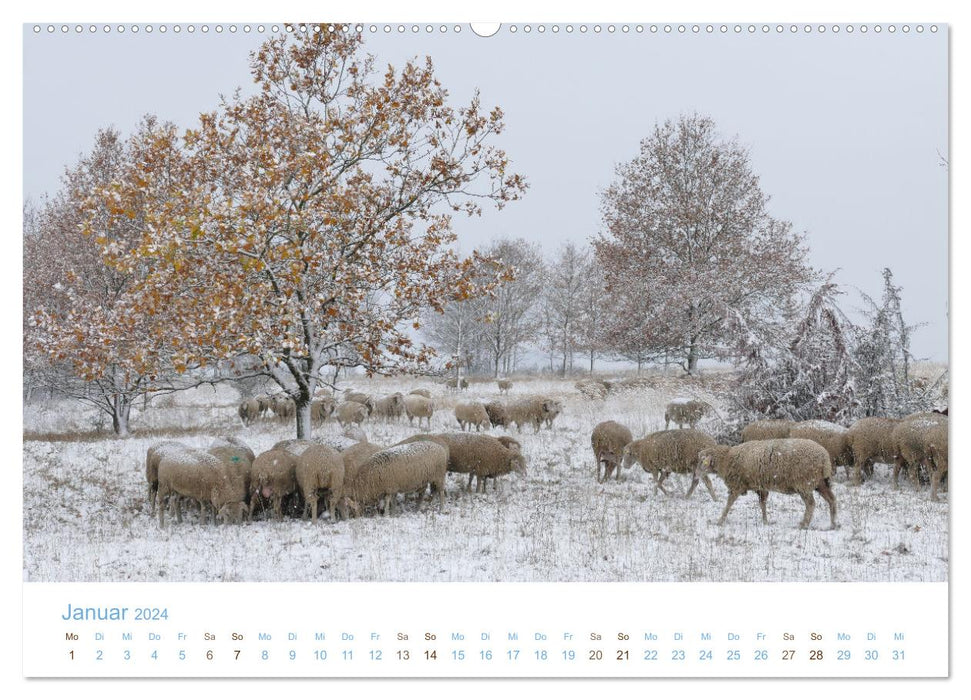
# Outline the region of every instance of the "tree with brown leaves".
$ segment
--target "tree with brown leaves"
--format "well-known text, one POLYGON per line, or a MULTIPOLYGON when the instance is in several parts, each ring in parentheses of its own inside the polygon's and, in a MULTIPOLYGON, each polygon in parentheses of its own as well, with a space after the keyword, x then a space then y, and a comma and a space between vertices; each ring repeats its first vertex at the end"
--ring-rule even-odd
MULTIPOLYGON (((178 370, 228 360, 238 376, 270 376, 296 403, 297 436, 310 435, 310 403, 327 367, 359 365, 376 374, 422 369, 431 360, 431 349, 414 343, 409 333, 424 307, 440 311, 444 303, 472 295, 482 271, 478 256, 461 260, 453 250, 452 213, 480 214, 483 202, 500 207, 522 195, 526 182, 510 171, 507 155, 491 142, 504 129, 501 109, 483 110, 477 94, 464 108, 448 105, 448 94, 435 77, 430 59, 378 72, 359 35, 323 25, 295 27, 291 34, 268 39, 250 58, 251 71, 257 90, 251 97, 235 93, 184 135, 160 135, 139 163, 138 171, 102 190, 102 202, 111 209, 109 225, 132 217, 147 193, 156 193, 136 247, 105 253, 115 270, 147 270, 132 288, 133 311, 171 341, 171 361, 178 370)), ((96 239, 104 223, 90 218, 85 229, 96 239)))

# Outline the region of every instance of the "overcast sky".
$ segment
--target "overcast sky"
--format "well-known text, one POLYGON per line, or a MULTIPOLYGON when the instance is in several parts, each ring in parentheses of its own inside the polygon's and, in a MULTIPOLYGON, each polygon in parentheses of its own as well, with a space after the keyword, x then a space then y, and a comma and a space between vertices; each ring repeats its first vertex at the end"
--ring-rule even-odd
MULTIPOLYGON (((947 29, 934 33, 775 33, 705 34, 623 33, 507 32, 483 40, 469 32, 402 33, 366 35, 366 47, 383 65, 430 54, 440 79, 458 105, 480 88, 484 106, 501 105, 508 128, 499 141, 531 186, 524 199, 497 214, 489 210, 481 219, 456 221, 462 247, 466 251, 498 235, 526 237, 553 250, 561 240, 585 241, 600 229, 599 192, 612 180, 615 163, 631 159, 656 122, 694 110, 711 116, 725 136, 737 136, 748 148, 774 216, 787 219, 808 236, 812 265, 825 270, 841 269, 836 278, 849 292, 846 307, 859 305, 855 287, 879 296, 882 267, 890 267, 903 288, 907 320, 926 323, 913 337, 916 356, 947 360, 948 174, 939 164, 948 147, 947 29)), ((30 24, 24 28, 24 194, 35 200, 57 188, 60 173, 91 145, 97 129, 111 124, 127 133, 145 112, 187 126, 237 86, 249 87, 247 53, 261 41, 256 34, 154 32, 35 34, 30 24)))

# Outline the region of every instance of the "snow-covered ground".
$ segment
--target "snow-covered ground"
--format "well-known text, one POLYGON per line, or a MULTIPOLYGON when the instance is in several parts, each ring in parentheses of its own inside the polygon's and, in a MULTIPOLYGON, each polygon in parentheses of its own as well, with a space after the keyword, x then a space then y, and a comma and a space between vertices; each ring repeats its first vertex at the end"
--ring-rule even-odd
MULTIPOLYGON (((878 465, 875 478, 858 488, 848 486, 842 468, 834 481, 840 530, 828 531, 828 510, 819 496, 810 530, 796 529, 804 508, 801 498, 774 493, 769 496, 769 526, 762 525, 756 494, 739 498, 723 528, 716 525, 727 491, 717 477, 713 478, 720 500, 714 503, 701 487, 686 501, 687 477, 672 476, 665 484, 679 488, 677 495, 654 494, 653 479, 638 468, 624 472, 620 480, 598 485, 589 439, 594 424, 610 418, 627 424, 636 437, 663 428, 664 405, 674 397, 695 396, 718 404, 712 395, 666 378, 656 386, 599 401, 582 398, 570 381, 534 380, 517 382, 508 398, 539 392, 561 397, 566 408, 551 430, 520 435, 529 470, 528 478, 506 477, 502 492, 465 493, 451 476, 445 511, 426 499, 419 513, 411 500, 390 518, 378 516, 330 523, 325 516, 316 525, 296 519, 215 526, 200 524, 194 516, 161 529, 147 511, 144 452, 155 440, 175 438, 201 448, 217 435, 238 435, 258 452, 295 433, 292 425, 267 420, 245 429, 235 415, 239 394, 231 387, 208 388, 168 397, 131 418, 135 436, 120 440, 94 432, 101 420, 91 411, 69 402, 35 402, 24 408, 24 579, 31 581, 943 581, 948 578, 948 503, 931 503, 927 489, 917 493, 909 483, 894 491, 888 466, 878 465)), ((428 381, 401 379, 358 380, 350 384, 378 395, 423 386, 433 389, 439 409, 432 421, 432 431, 458 430, 449 407, 459 399, 499 397, 495 383, 474 384, 459 397, 428 381)), ((371 423, 364 426, 372 442, 389 445, 418 431, 401 424, 371 423)), ((318 429, 320 434, 339 434, 338 426, 330 421, 318 429)))

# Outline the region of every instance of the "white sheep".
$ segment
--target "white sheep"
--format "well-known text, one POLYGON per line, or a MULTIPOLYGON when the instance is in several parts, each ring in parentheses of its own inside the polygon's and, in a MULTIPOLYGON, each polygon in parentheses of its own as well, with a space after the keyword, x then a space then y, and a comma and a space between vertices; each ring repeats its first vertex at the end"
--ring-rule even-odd
POLYGON ((201 450, 186 448, 178 453, 165 451, 158 463, 158 480, 159 525, 164 528, 164 515, 172 495, 176 496, 175 504, 178 523, 182 521, 181 497, 194 499, 203 506, 212 505, 214 520, 217 516, 225 521, 238 521, 246 511, 245 501, 246 493, 242 475, 216 457, 201 450))
POLYGON ((599 423, 593 430, 591 436, 591 443, 597 468, 597 482, 601 483, 608 479, 616 468, 616 479, 619 481, 624 449, 633 439, 631 431, 625 426, 615 421, 610 420, 599 423), (603 471, 600 470, 603 464, 603 471))
POLYGON ((698 469, 700 452, 716 445, 714 439, 701 431, 690 429, 673 429, 653 433, 641 439, 630 442, 622 451, 622 467, 629 468, 637 461, 647 473, 655 477, 655 495, 659 489, 667 494, 667 490, 663 486, 663 481, 671 473, 691 474, 692 481, 684 497, 689 499, 699 482, 703 482, 713 500, 718 500, 708 475, 698 469))
POLYGON ((349 511, 358 517, 363 506, 384 501, 384 515, 390 515, 393 502, 398 494, 419 493, 419 507, 426 488, 430 486, 432 490, 438 492, 440 509, 444 509, 445 480, 448 458, 447 450, 440 445, 428 442, 420 442, 412 444, 399 445, 374 454, 362 465, 352 480, 345 481, 341 507, 342 516, 346 517, 349 511))
POLYGON ((411 394, 405 398, 405 408, 409 421, 409 425, 413 424, 413 419, 418 417, 418 427, 421 428, 421 422, 424 417, 429 430, 431 418, 434 412, 434 407, 431 400, 420 395, 411 394))
POLYGON ((814 491, 818 491, 829 504, 832 529, 836 529, 836 500, 829 483, 832 473, 832 466, 826 449, 811 440, 790 438, 744 442, 736 447, 716 446, 703 450, 700 457, 700 467, 703 474, 713 471, 721 477, 729 491, 727 503, 717 524, 723 525, 732 506, 737 498, 751 490, 758 494, 764 524, 768 524, 766 508, 769 491, 799 495, 807 506, 800 527, 804 529, 809 526, 815 506, 814 491))
POLYGON ((487 430, 490 426, 490 419, 485 407, 481 402, 474 401, 460 403, 455 406, 454 413, 457 420, 463 431, 467 429, 471 430, 474 425, 478 433, 484 426, 487 430))
POLYGON ((344 471, 344 463, 340 454, 329 446, 317 444, 307 448, 296 460, 295 471, 296 482, 304 501, 304 517, 310 516, 313 522, 317 522, 319 490, 328 490, 328 508, 331 521, 335 520, 335 509, 343 493, 344 471))
POLYGON ((665 430, 673 421, 680 429, 686 424, 693 429, 704 416, 712 410, 711 405, 701 400, 686 398, 678 398, 668 403, 665 410, 665 430))

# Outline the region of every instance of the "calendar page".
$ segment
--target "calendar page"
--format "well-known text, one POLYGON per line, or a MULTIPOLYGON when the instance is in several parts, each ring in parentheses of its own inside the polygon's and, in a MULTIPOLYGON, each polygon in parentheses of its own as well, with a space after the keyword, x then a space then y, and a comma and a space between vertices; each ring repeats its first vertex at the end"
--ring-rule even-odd
POLYGON ((266 7, 265 21, 155 21, 25 19, 23 25, 23 145, 23 669, 24 678, 604 679, 773 678, 944 679, 950 677, 949 298, 949 23, 913 13, 853 21, 511 21, 357 20, 348 11, 287 18, 266 7))

